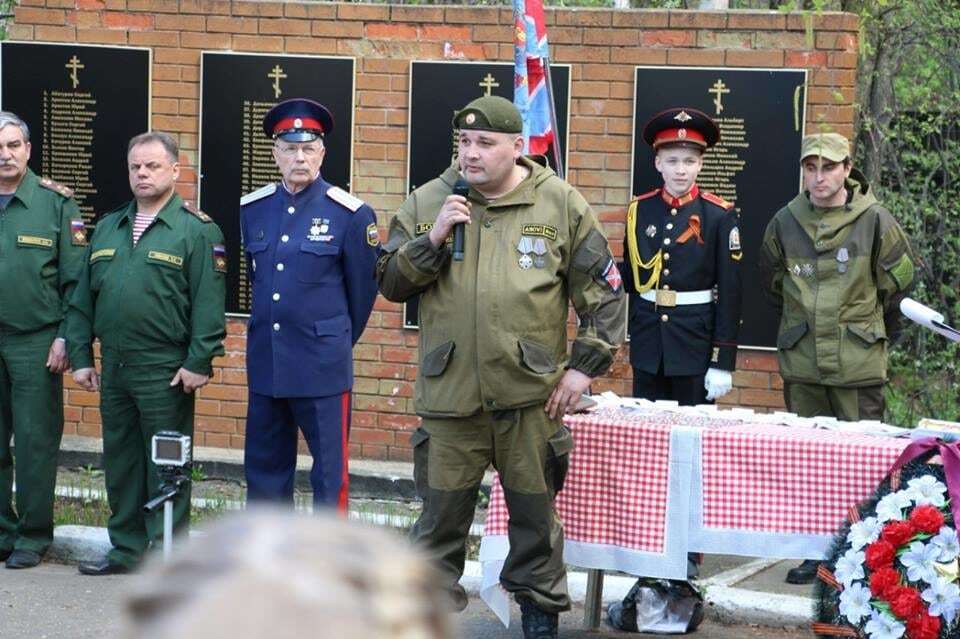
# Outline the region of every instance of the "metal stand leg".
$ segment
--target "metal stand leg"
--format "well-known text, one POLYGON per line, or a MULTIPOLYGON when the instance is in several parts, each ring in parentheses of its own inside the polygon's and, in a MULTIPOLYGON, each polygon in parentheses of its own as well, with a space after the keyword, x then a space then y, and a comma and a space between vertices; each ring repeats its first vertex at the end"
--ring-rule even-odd
POLYGON ((164 563, 169 563, 172 554, 173 516, 173 499, 167 499, 164 503, 163 526, 163 559, 164 563))
POLYGON ((599 628, 602 609, 602 596, 604 572, 599 569, 589 569, 588 573, 587 591, 586 589, 583 629, 594 630, 599 628))

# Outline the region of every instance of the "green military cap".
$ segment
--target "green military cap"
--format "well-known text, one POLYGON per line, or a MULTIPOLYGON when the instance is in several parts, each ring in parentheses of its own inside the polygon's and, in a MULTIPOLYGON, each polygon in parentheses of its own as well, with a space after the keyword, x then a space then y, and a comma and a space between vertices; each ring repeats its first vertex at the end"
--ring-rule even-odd
POLYGON ((485 130, 504 133, 522 133, 522 120, 519 110, 512 102, 502 97, 490 95, 478 98, 470 102, 462 109, 455 112, 453 119, 453 128, 460 129, 485 130))
POLYGON ((841 162, 850 157, 850 147, 848 139, 837 133, 819 133, 803 137, 801 148, 801 161, 810 156, 819 156, 831 162, 841 162))

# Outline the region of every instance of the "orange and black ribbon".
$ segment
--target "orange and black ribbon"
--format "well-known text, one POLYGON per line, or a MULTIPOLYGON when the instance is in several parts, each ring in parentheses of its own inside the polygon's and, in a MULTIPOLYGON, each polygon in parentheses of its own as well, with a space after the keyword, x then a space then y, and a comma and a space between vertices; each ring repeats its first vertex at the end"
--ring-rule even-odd
POLYGON ((688 228, 678 237, 676 241, 678 244, 682 244, 689 240, 690 238, 695 236, 698 244, 705 244, 701 234, 701 224, 700 217, 695 214, 690 216, 688 223, 688 228))

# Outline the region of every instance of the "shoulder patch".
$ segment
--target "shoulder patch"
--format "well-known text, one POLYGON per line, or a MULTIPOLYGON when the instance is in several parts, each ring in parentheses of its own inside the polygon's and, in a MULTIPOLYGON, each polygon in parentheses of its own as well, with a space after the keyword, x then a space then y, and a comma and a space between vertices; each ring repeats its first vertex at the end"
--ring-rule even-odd
POLYGON ((704 191, 700 191, 700 196, 705 200, 723 208, 726 210, 729 210, 733 208, 733 204, 728 202, 722 198, 712 193, 704 191))
POLYGON ((38 184, 42 187, 55 192, 67 198, 73 197, 74 192, 72 189, 49 178, 45 177, 38 178, 38 184))
POLYGON ((191 202, 184 201, 182 205, 183 209, 184 209, 205 223, 213 222, 213 219, 208 215, 194 206, 191 202))
POLYGON ((659 194, 661 189, 657 188, 650 191, 646 193, 640 195, 635 198, 635 201, 639 201, 651 198, 659 194))
POLYGON ((240 204, 242 206, 246 205, 275 193, 277 189, 277 183, 270 183, 260 188, 241 197, 240 204))
POLYGON ((355 212, 364 205, 363 201, 340 188, 335 186, 333 186, 327 190, 326 195, 352 212, 355 212))

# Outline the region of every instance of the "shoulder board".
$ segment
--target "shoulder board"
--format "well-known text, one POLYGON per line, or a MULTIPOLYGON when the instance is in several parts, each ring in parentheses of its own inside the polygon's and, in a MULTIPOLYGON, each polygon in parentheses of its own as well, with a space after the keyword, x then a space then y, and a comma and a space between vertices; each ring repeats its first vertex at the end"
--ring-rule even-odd
POLYGON ((636 197, 635 200, 638 201, 648 199, 657 195, 660 193, 660 189, 657 188, 636 197))
POLYGON ((46 177, 42 177, 37 180, 40 186, 55 192, 67 198, 72 197, 74 191, 70 188, 46 177))
POLYGON ((326 195, 352 212, 355 212, 364 205, 363 201, 340 188, 335 186, 333 186, 327 190, 326 195))
POLYGON ((728 202, 722 198, 712 193, 704 191, 701 191, 700 194, 701 198, 718 206, 724 209, 729 210, 733 208, 733 204, 728 202))
POLYGON ((271 183, 241 197, 240 201, 240 205, 243 206, 273 194, 277 189, 277 183, 271 183))
POLYGON ((200 220, 205 223, 209 223, 213 221, 211 217, 202 211, 197 208, 190 202, 184 201, 182 204, 183 209, 184 209, 196 217, 200 220))

